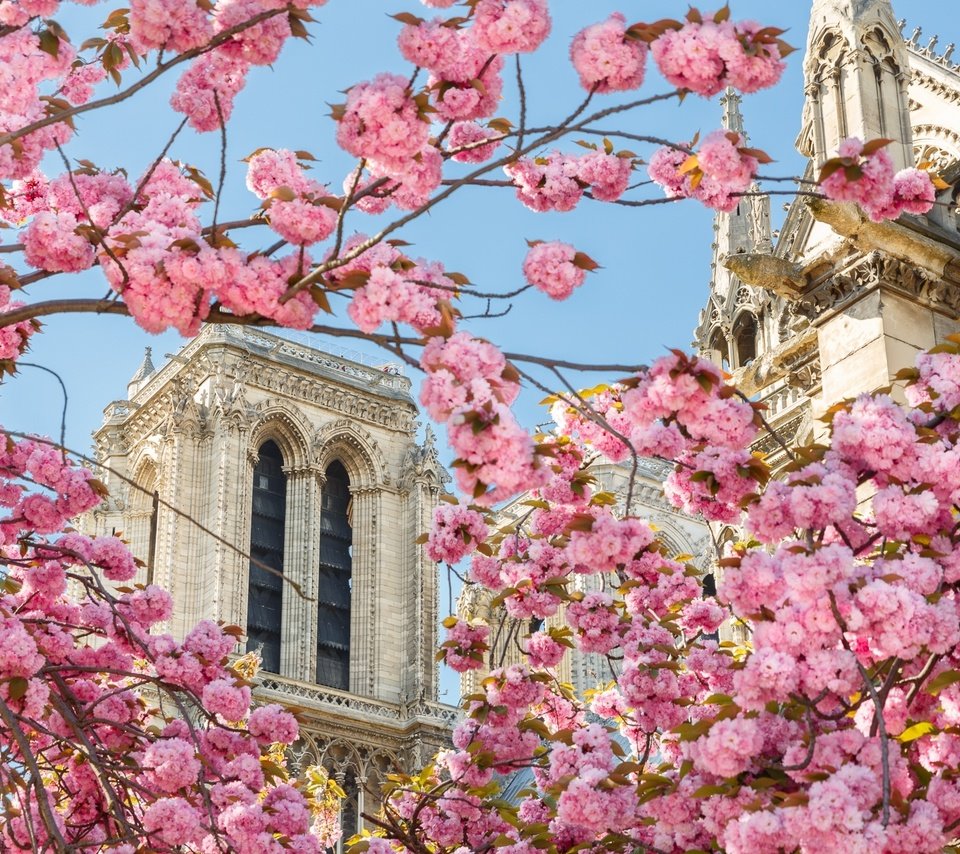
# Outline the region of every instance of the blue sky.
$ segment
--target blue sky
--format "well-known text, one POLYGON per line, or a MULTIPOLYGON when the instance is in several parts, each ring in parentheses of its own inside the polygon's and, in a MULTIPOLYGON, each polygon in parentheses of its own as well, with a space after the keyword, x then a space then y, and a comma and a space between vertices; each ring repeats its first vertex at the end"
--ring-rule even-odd
MULTIPOLYGON (((520 265, 526 251, 525 238, 567 240, 603 265, 569 301, 555 304, 539 293, 522 294, 506 317, 471 324, 471 329, 508 349, 588 362, 643 363, 676 346, 687 347, 708 289, 712 216, 692 201, 640 210, 586 201, 571 214, 535 214, 518 205, 509 189, 465 189, 401 234, 415 245, 409 251, 463 272, 484 290, 509 290, 521 284, 520 265)), ((245 217, 256 208, 256 200, 244 187, 245 164, 239 161, 260 146, 310 150, 318 159, 314 176, 338 189, 352 163, 336 146, 327 103, 342 100, 341 90, 382 70, 410 73, 394 45, 400 26, 387 15, 403 11, 430 14, 414 0, 334 0, 315 10, 311 45, 294 39, 273 69, 255 68, 237 101, 228 136, 228 183, 221 220, 245 217)), ((46 319, 44 334, 35 337, 29 359, 60 373, 70 394, 67 427, 68 445, 84 450, 107 402, 124 396, 126 383, 149 343, 157 363, 183 343, 176 334, 149 336, 124 317, 71 316, 46 319)), ((554 31, 542 51, 523 59, 532 125, 555 123, 583 97, 566 54, 573 33, 621 8, 630 21, 683 16, 688 4, 666 0, 553 0, 554 31)), ((789 68, 780 87, 744 99, 743 113, 752 144, 764 149, 778 161, 764 170, 773 175, 797 174, 803 168, 792 146, 799 127, 802 98, 801 62, 810 5, 806 0, 733 0, 733 18, 754 18, 789 30, 785 38, 801 50, 789 57, 789 68)), ((107 167, 123 166, 134 178, 150 163, 179 120, 166 106, 173 78, 107 111, 81 116, 68 155, 107 167)), ((59 430, 61 394, 54 378, 28 368, 0 388, 0 422, 9 428, 55 435, 59 430)), ((720 126, 719 102, 690 97, 679 107, 673 102, 604 123, 606 128, 684 139, 720 126)), ((939 32, 941 46, 960 38, 955 0, 899 1, 895 11, 908 19, 907 32, 922 23, 928 36, 939 32)), ((107 290, 97 271, 35 286, 28 298, 35 300, 64 296, 100 296, 107 290)), ((218 135, 182 135, 172 155, 201 167, 211 178, 218 173, 218 135)), ((87 23, 107 16, 100 6, 92 10, 65 7, 60 19, 77 43, 93 34, 87 23)), ((521 417, 530 424, 540 419, 539 392, 531 392, 520 402, 521 417)), ((515 87, 508 74, 502 115, 515 119, 515 87)), ((643 92, 651 95, 669 89, 651 66, 643 92)), ((374 229, 376 223, 360 213, 347 220, 347 231, 374 229)), ((781 203, 773 203, 774 228, 782 216, 781 203)), ((615 104, 615 96, 598 96, 595 105, 615 104)), ((593 374, 576 381, 590 386, 601 379, 593 374)), ((347 345, 376 355, 377 349, 351 342, 347 345)), ((60 171, 50 162, 49 175, 60 171)))
MULTIPOLYGON (((524 238, 566 239, 603 265, 571 299, 558 304, 535 292, 521 295, 506 318, 471 323, 472 329, 509 349, 585 361, 636 363, 655 358, 668 346, 688 346, 710 278, 711 214, 692 201, 636 210, 587 200, 570 214, 536 214, 520 206, 507 188, 467 188, 409 227, 402 236, 415 244, 409 252, 439 260, 487 290, 509 290, 521 284, 520 265, 527 249, 524 238)), ((237 100, 228 138, 228 180, 221 219, 244 217, 256 209, 256 199, 244 188, 244 157, 260 146, 308 149, 318 158, 314 175, 337 189, 352 163, 336 146, 327 103, 342 100, 341 90, 384 69, 406 74, 410 70, 394 47, 399 25, 387 16, 399 11, 430 12, 411 0, 332 0, 314 11, 313 44, 293 39, 273 69, 256 68, 237 100)), ((105 404, 122 394, 148 343, 157 361, 183 343, 177 334, 149 336, 124 317, 71 316, 47 318, 43 335, 36 336, 28 359, 60 372, 69 391, 68 444, 84 448, 105 404)), ((542 51, 524 60, 531 124, 549 123, 568 113, 583 95, 566 55, 570 38, 580 28, 621 8, 631 21, 683 15, 687 4, 665 0, 553 0, 554 31, 542 51)), ((733 17, 750 17, 788 29, 786 38, 802 50, 792 55, 783 82, 773 90, 744 98, 743 111, 751 143, 766 150, 778 161, 765 169, 772 174, 796 174, 801 166, 792 144, 798 130, 802 99, 800 70, 809 4, 803 0, 772 4, 758 0, 734 0, 733 17)), ((106 111, 81 116, 68 155, 108 167, 123 166, 135 177, 153 158, 179 120, 166 106, 173 78, 106 111)), ((50 434, 59 431, 59 390, 54 378, 24 368, 21 376, 0 387, 0 424, 50 434)), ((606 128, 685 139, 720 126, 718 101, 690 97, 679 107, 673 102, 603 123, 606 128)), ((941 47, 960 33, 953 0, 901 3, 898 14, 940 36, 941 47)), ((81 276, 65 276, 33 287, 29 299, 102 295, 106 289, 97 270, 81 276)), ((217 134, 183 134, 172 152, 215 176, 219 167, 217 134)), ((88 21, 105 18, 101 6, 88 11, 65 6, 61 19, 77 43, 92 33, 88 21)), ((347 232, 372 230, 378 221, 359 213, 348 219, 347 232)), ((515 86, 507 78, 502 115, 515 118, 515 86)), ((651 67, 643 91, 650 95, 668 88, 651 67)), ((528 422, 539 418, 537 409, 523 404, 521 412, 528 422)), ((596 105, 616 103, 616 96, 597 96, 596 105)), ((356 349, 377 352, 361 343, 343 342, 356 349)), ((775 201, 773 211, 776 226, 782 205, 775 201)))

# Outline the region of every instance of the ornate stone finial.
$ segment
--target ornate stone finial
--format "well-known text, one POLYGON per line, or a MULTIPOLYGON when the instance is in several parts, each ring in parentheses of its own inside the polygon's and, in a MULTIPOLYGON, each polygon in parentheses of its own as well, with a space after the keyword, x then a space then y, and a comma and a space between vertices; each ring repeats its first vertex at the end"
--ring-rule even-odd
POLYGON ((746 137, 744 130, 743 118, 740 109, 741 97, 732 87, 728 87, 720 100, 723 110, 722 125, 724 129, 734 131, 746 137))
POLYGON ((146 346, 144 357, 139 367, 127 385, 127 397, 129 401, 146 383, 152 375, 156 373, 156 369, 151 359, 152 347, 146 346))
POLYGON ((908 48, 915 51, 919 30, 905 43, 889 0, 813 0, 804 66, 805 79, 818 82, 817 90, 806 92, 801 135, 797 142, 801 152, 820 165, 832 155, 837 141, 845 137, 858 137, 862 139, 892 138, 888 151, 898 169, 913 165, 911 122, 908 97, 900 81, 910 66, 908 48), (853 64, 847 61, 851 55, 857 58, 853 64))
POLYGON ((434 457, 437 455, 436 444, 436 436, 433 428, 428 424, 425 429, 425 437, 423 447, 426 455, 434 457))

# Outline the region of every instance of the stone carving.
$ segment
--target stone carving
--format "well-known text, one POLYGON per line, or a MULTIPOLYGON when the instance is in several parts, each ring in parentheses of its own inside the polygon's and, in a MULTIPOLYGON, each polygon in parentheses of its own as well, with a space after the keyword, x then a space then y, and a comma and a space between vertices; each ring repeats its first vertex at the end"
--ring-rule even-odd
POLYGON ((942 307, 952 312, 960 311, 960 294, 955 287, 925 271, 874 250, 843 270, 831 274, 804 294, 797 304, 798 311, 811 319, 815 318, 830 310, 839 308, 861 293, 880 285, 893 288, 916 298, 934 307, 942 307))
POLYGON ((319 471, 324 471, 329 463, 329 458, 334 455, 338 446, 349 448, 350 458, 358 470, 357 475, 361 478, 354 488, 355 493, 362 487, 377 487, 391 483, 391 476, 387 462, 375 438, 364 428, 350 419, 339 419, 325 425, 314 433, 312 441, 312 454, 319 471))
POLYGON ((800 434, 802 425, 809 420, 809 415, 802 412, 781 425, 774 427, 777 437, 765 432, 752 446, 754 451, 767 455, 775 466, 777 458, 786 455, 780 444, 780 440, 789 447, 795 445, 800 434))
POLYGON ((436 446, 436 437, 432 428, 427 426, 425 432, 425 439, 423 445, 415 445, 408 449, 400 468, 399 484, 403 487, 408 488, 418 480, 423 480, 434 485, 441 487, 450 482, 451 478, 440 462, 436 446))

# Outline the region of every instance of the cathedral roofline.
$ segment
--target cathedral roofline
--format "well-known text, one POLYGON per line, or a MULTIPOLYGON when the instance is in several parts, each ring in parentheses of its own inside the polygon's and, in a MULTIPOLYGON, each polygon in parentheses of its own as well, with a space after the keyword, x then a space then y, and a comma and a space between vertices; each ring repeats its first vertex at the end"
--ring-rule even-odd
POLYGON ((144 404, 154 391, 164 385, 186 366, 195 362, 205 350, 219 346, 226 346, 244 351, 251 356, 267 359, 383 397, 412 402, 410 379, 390 370, 391 366, 373 367, 354 360, 331 354, 319 348, 295 342, 276 334, 242 326, 212 325, 204 327, 195 338, 170 357, 169 361, 149 376, 129 399, 135 404, 144 404))

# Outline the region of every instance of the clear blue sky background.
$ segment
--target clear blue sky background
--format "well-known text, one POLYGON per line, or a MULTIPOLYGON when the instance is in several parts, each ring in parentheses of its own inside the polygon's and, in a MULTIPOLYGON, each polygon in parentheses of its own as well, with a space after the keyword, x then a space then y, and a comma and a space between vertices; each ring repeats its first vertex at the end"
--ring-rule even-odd
MULTIPOLYGON (((523 238, 563 239, 589 254, 603 266, 568 302, 555 304, 539 293, 522 294, 507 317, 472 324, 471 329, 508 349, 589 362, 641 363, 657 357, 666 347, 687 346, 707 293, 710 274, 711 214, 692 201, 640 210, 585 201, 571 214, 534 214, 517 203, 509 189, 466 189, 408 228, 402 236, 416 245, 409 252, 445 262, 448 268, 462 271, 484 290, 509 290, 521 284, 520 265, 527 249, 523 238)), ((400 25, 386 16, 400 11, 431 14, 414 0, 332 0, 313 12, 312 44, 293 39, 273 69, 253 69, 229 124, 227 189, 220 220, 244 217, 256 209, 257 201, 244 187, 244 157, 260 146, 309 150, 319 159, 314 174, 337 190, 353 163, 336 146, 327 102, 342 101, 341 90, 382 70, 410 73, 394 44, 400 25)), ((29 359, 59 372, 69 391, 67 445, 84 450, 107 402, 125 396, 125 384, 140 362, 145 344, 153 345, 156 364, 183 343, 176 334, 149 336, 125 318, 77 316, 46 319, 44 334, 35 336, 29 359)), ((620 8, 631 21, 683 16, 688 4, 671 0, 552 0, 554 30, 543 50, 523 60, 532 125, 553 123, 569 113, 583 96, 566 54, 573 33, 620 8)), ((786 38, 797 47, 780 87, 744 99, 743 112, 752 144, 766 150, 778 162, 765 168, 772 175, 796 174, 803 169, 792 143, 799 129, 802 94, 801 65, 810 5, 806 0, 732 0, 733 18, 752 18, 788 29, 786 38)), ((135 178, 150 163, 180 119, 166 105, 175 80, 171 78, 111 109, 78 117, 78 133, 67 151, 72 158, 92 160, 104 168, 123 167, 135 178)), ((54 378, 25 367, 20 376, 0 386, 0 422, 8 428, 57 435, 62 395, 54 378)), ((720 126, 719 102, 691 97, 680 108, 674 102, 602 123, 606 128, 684 139, 720 126)), ((956 0, 898 1, 895 12, 908 20, 907 33, 920 24, 943 45, 960 38, 956 0)), ((107 290, 97 271, 36 285, 29 294, 32 301, 61 296, 100 296, 107 290)), ((219 171, 217 134, 183 134, 172 155, 201 167, 212 179, 219 171)), ((91 35, 108 7, 85 10, 65 6, 59 17, 76 43, 91 35)), ((536 391, 521 401, 520 416, 531 425, 541 418, 536 391)), ((516 118, 515 86, 508 73, 501 115, 516 118)), ((373 231, 377 223, 361 213, 349 217, 346 230, 373 231)), ((651 65, 643 93, 652 94, 669 89, 651 65)), ((594 105, 615 104, 617 97, 597 96, 594 105)), ((781 203, 774 201, 774 228, 782 216, 781 203)), ((377 355, 377 349, 346 341, 347 345, 377 355)), ((600 381, 595 375, 579 380, 584 386, 600 381)), ((639 156, 649 157, 650 148, 636 147, 639 156)), ((61 171, 50 161, 48 175, 61 171)))

